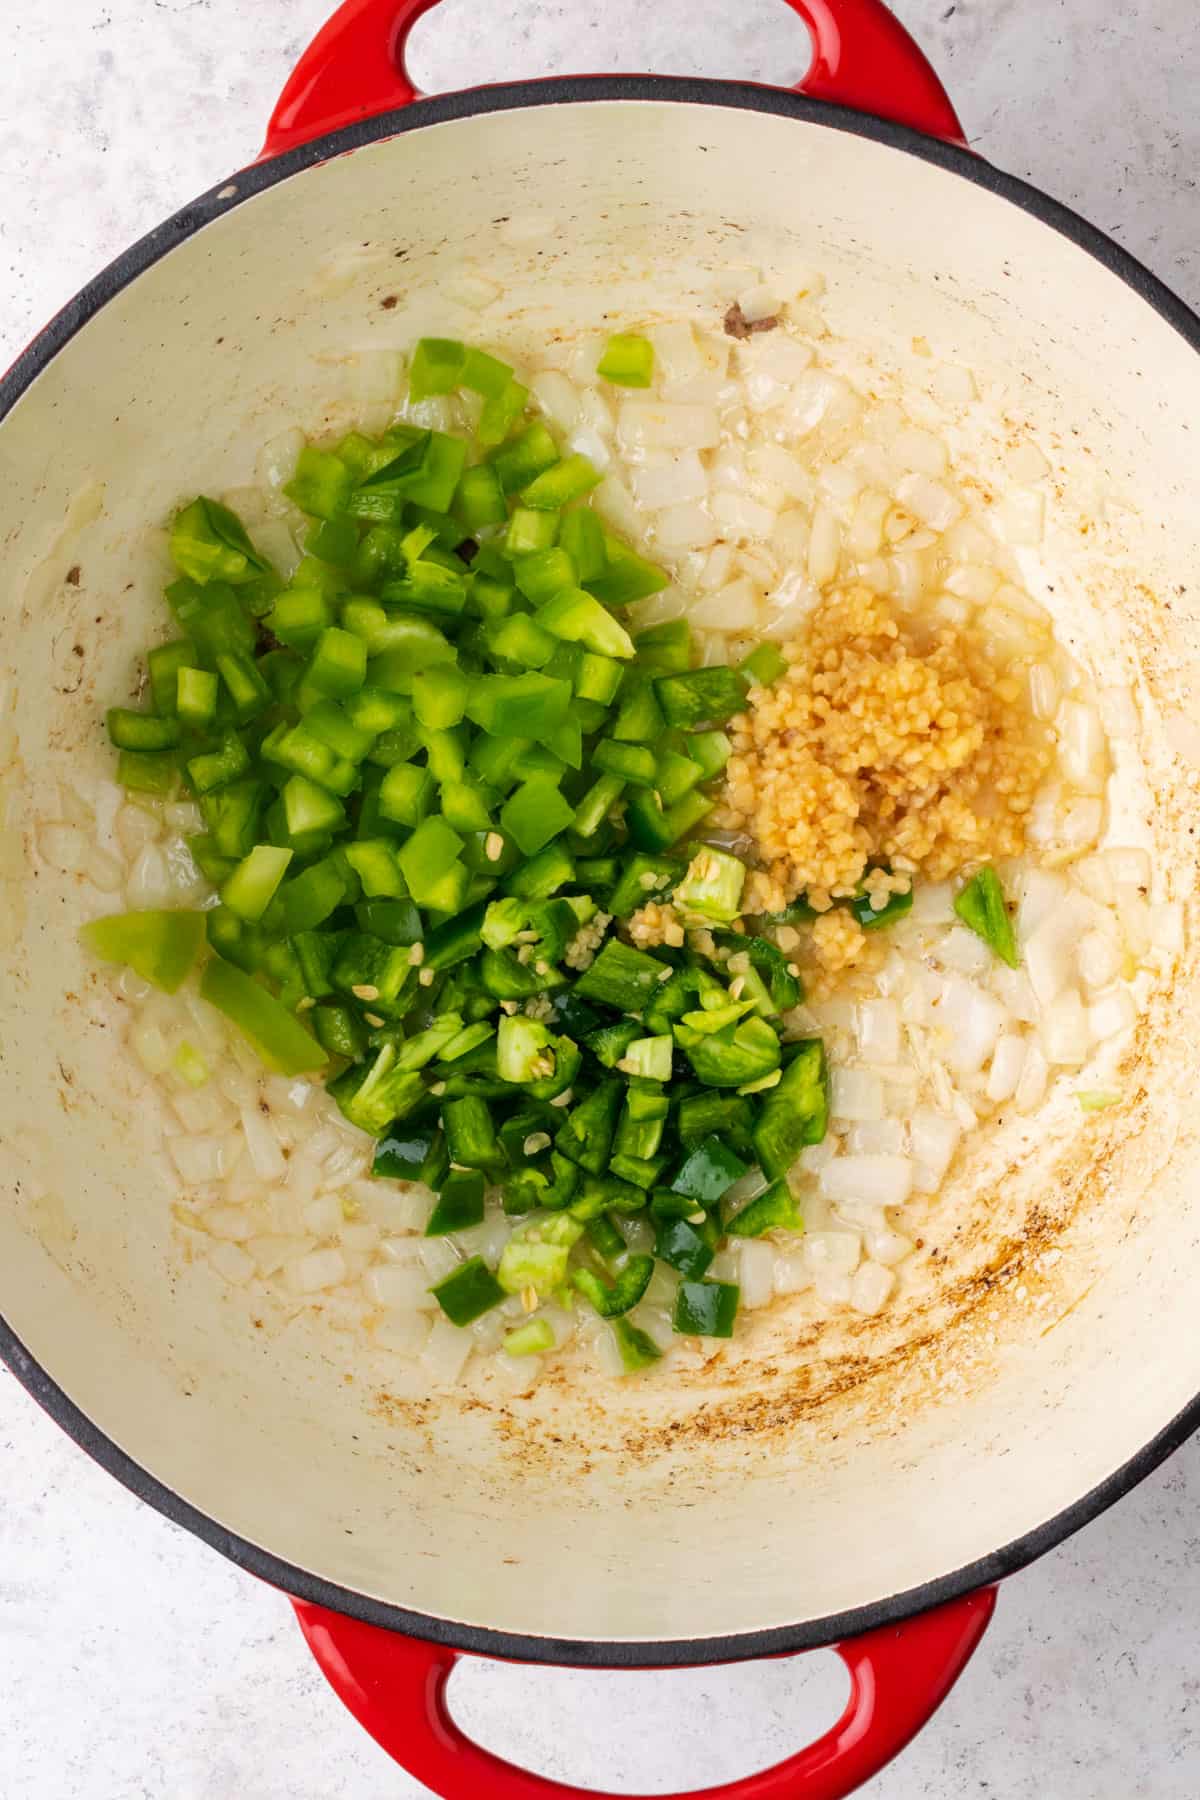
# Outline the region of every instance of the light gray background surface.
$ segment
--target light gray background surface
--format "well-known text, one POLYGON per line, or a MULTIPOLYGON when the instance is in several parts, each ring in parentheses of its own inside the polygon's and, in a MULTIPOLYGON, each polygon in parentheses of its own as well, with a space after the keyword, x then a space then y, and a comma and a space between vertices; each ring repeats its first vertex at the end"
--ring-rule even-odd
MULTIPOLYGON (((308 1660, 285 1603, 126 1494, 61 1435, 6 1373, 0 1373, 0 1795, 5 1800, 407 1800, 426 1792, 394 1768, 341 1710, 308 1660)), ((35 9, 0 0, 0 368, 97 268, 163 216, 252 157, 284 76, 334 0, 62 0, 35 9)), ((954 1694, 918 1743, 862 1793, 870 1800, 1194 1800, 1200 1792, 1200 1448, 1193 1442, 1115 1511, 1003 1588, 993 1629, 954 1694)), ((977 150, 1070 203, 1126 244, 1192 304, 1199 303, 1200 24, 1189 0, 896 0, 896 9, 937 63, 977 150)), ((670 1793, 748 1773, 788 1754, 832 1720, 845 1696, 840 1664, 825 1654, 734 1669, 645 1676, 588 1675, 471 1664, 454 1677, 456 1713, 483 1741, 550 1776, 619 1791, 670 1793)), ((447 0, 418 27, 410 66, 427 91, 542 73, 638 69, 779 81, 796 79, 808 61, 802 31, 780 0, 563 0, 447 0)))

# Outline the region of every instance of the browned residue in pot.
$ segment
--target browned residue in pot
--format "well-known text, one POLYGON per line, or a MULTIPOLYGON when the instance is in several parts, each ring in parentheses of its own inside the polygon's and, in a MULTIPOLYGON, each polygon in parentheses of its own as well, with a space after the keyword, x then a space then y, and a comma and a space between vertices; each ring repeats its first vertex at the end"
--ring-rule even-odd
POLYGON ((757 320, 746 320, 739 302, 734 301, 724 316, 724 329, 726 334, 737 340, 745 340, 752 336, 776 329, 780 322, 778 315, 771 315, 757 320))

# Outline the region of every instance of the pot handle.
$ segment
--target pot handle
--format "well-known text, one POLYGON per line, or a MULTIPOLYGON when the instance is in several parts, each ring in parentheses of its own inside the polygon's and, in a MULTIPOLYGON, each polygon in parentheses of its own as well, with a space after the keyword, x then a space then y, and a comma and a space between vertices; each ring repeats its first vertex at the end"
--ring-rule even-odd
MULTIPOLYGON (((976 1648, 994 1609, 996 1590, 990 1586, 893 1626, 880 1628, 835 1646, 851 1675, 851 1694, 843 1715, 821 1739, 770 1770, 693 1794, 698 1800, 843 1800, 898 1754, 940 1705, 976 1648)), ((458 1658, 454 1650, 354 1620, 305 1602, 293 1601, 301 1629, 324 1675, 349 1710, 394 1760, 443 1800, 632 1800, 560 1784, 512 1766, 473 1742, 459 1729, 446 1706, 446 1684, 458 1658)))
MULTIPOLYGON (((345 0, 303 53, 272 114, 260 160, 281 154, 338 129, 405 106, 419 97, 405 69, 404 51, 413 26, 438 0, 345 0)), ((794 91, 905 125, 927 135, 963 144, 963 131, 940 80, 915 42, 881 0, 785 0, 809 28, 814 50, 812 66, 794 91)))

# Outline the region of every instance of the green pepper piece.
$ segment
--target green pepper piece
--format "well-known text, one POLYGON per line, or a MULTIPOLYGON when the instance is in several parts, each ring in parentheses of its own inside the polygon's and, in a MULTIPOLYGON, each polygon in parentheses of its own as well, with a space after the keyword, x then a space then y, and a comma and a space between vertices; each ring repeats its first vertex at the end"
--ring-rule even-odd
POLYGON ((431 1125, 419 1127, 415 1124, 407 1128, 401 1127, 386 1132, 377 1143, 372 1170, 373 1177, 411 1181, 424 1180, 422 1173, 438 1136, 436 1128, 431 1125))
POLYGON ((707 722, 717 724, 745 710, 747 685, 738 671, 718 665, 660 678, 655 683, 657 697, 667 724, 685 729, 707 722))
POLYGON ((572 1286, 587 1299, 600 1316, 609 1319, 625 1314, 642 1299, 653 1274, 654 1258, 648 1255, 632 1255, 612 1284, 605 1283, 589 1268, 576 1268, 570 1276, 572 1286))
POLYGON ((92 952, 105 961, 121 963, 166 993, 176 992, 192 968, 205 934, 203 913, 178 910, 146 910, 106 916, 82 926, 79 937, 92 952))
POLYGON ((273 899, 293 856, 292 850, 258 844, 237 866, 221 890, 222 903, 243 920, 252 923, 259 921, 273 899))
POLYGON ((804 1147, 821 1143, 826 1133, 828 1117, 828 1071, 823 1042, 819 1039, 803 1040, 783 1073, 780 1082, 767 1093, 754 1134, 754 1145, 765 1174, 772 1180, 785 1175, 804 1147))
POLYGON ((247 1037, 268 1067, 286 1075, 297 1075, 324 1067, 328 1060, 325 1051, 283 1005, 248 975, 219 957, 213 957, 203 973, 200 990, 202 997, 224 1014, 247 1037))
POLYGON ((781 1178, 775 1181, 730 1219, 726 1221, 725 1230, 731 1237, 756 1237, 771 1229, 801 1230, 802 1223, 786 1180, 781 1178))
POLYGON ((689 1153, 671 1183, 673 1191, 690 1197, 703 1206, 713 1205, 746 1173, 747 1165, 718 1136, 712 1135, 689 1153))
POLYGON ((581 998, 595 1000, 622 1012, 640 1012, 651 1001, 660 981, 665 981, 670 975, 669 965, 646 953, 611 938, 576 984, 576 992, 581 998))
POLYGON ((775 644, 763 641, 739 664, 739 672, 757 686, 768 687, 785 672, 788 666, 787 661, 775 644))
POLYGON ((627 387, 648 388, 652 383, 654 367, 654 350, 649 340, 638 334, 624 333, 611 336, 597 365, 597 373, 610 383, 627 387))
POLYGON ((525 410, 529 397, 529 390, 512 378, 501 394, 488 396, 485 401, 478 428, 479 443, 486 446, 498 445, 505 441, 525 410))
POLYGON ((306 445, 300 452, 295 473, 282 491, 305 513, 323 519, 335 519, 344 512, 350 499, 354 484, 353 472, 334 454, 306 445))
POLYGON ((652 1338, 644 1331, 634 1326, 625 1318, 618 1318, 612 1321, 612 1329, 626 1374, 636 1373, 649 1367, 661 1358, 662 1352, 652 1338))
POLYGON ((563 590, 540 606, 536 615, 538 624, 563 641, 582 644, 585 649, 596 654, 623 660, 634 656, 634 643, 624 628, 599 600, 582 588, 572 587, 563 590))
POLYGON ((586 1222, 586 1234, 591 1244, 604 1260, 611 1262, 614 1258, 625 1255, 627 1248, 626 1241, 608 1214, 601 1214, 586 1222))
MULTIPOLYGON (((525 738, 543 741, 566 717, 572 696, 571 683, 538 673, 517 675, 485 675, 474 680, 468 696, 467 716, 493 738, 525 738)), ((485 779, 492 779, 481 769, 485 779)))
POLYGON ((504 1160, 487 1102, 474 1094, 443 1102, 442 1121, 452 1162, 467 1168, 487 1170, 499 1167, 504 1160))
POLYGON ((774 1030, 763 1019, 751 1017, 710 1035, 697 1034, 682 1024, 674 1026, 676 1041, 685 1052, 698 1079, 707 1086, 740 1087, 772 1073, 780 1065, 780 1044, 774 1030))
POLYGON ((268 571, 270 565, 255 549, 241 521, 231 509, 212 499, 201 497, 180 511, 173 523, 170 538, 170 554, 182 576, 203 585, 215 580, 236 584, 248 582, 268 571))
POLYGON ((709 1281, 685 1281, 678 1290, 673 1319, 674 1330, 682 1335, 732 1338, 741 1290, 736 1285, 709 1281))
POLYGON ((497 1272, 499 1284, 507 1293, 522 1293, 531 1288, 540 1296, 556 1293, 566 1285, 570 1250, 583 1234, 583 1225, 567 1215, 558 1214, 546 1219, 537 1219, 517 1229, 503 1250, 497 1272))
POLYGON ((572 823, 575 814, 553 780, 540 777, 525 781, 509 798, 501 809, 500 822, 504 832, 514 840, 524 855, 531 856, 542 850, 554 838, 572 823))
POLYGON ((153 648, 148 652, 147 662, 154 708, 157 713, 164 716, 174 715, 178 710, 178 677, 186 667, 196 673, 197 648, 189 639, 181 638, 153 648))
POLYGON ((994 869, 989 865, 979 870, 966 884, 954 900, 954 911, 1010 968, 1019 967, 1020 957, 1011 920, 1001 885, 994 869))
POLYGON ((616 1079, 607 1079, 600 1082, 589 1096, 570 1109, 555 1138, 555 1144, 559 1151, 593 1175, 600 1175, 606 1167, 623 1097, 623 1083, 616 1079))
POLYGON ((637 789, 628 797, 626 821, 630 837, 637 847, 647 850, 667 850, 693 830, 713 808, 715 801, 700 790, 689 793, 665 811, 657 794, 647 789, 637 789))
POLYGON ((622 1020, 610 1025, 603 1026, 589 1033, 585 1039, 586 1046, 605 1067, 615 1069, 632 1043, 643 1033, 643 1027, 635 1020, 622 1020))
POLYGON ((602 573, 584 583, 588 591, 609 607, 625 606, 658 592, 668 586, 670 579, 666 571, 644 559, 606 532, 605 537, 607 561, 602 573))
POLYGON ((415 402, 437 395, 445 395, 454 392, 462 381, 467 352, 465 347, 460 341, 438 338, 424 337, 418 340, 412 355, 409 374, 410 399, 415 402))
POLYGON ((699 1230, 685 1218, 664 1218, 659 1223, 654 1249, 655 1256, 681 1273, 687 1280, 698 1281, 705 1275, 713 1259, 714 1252, 699 1230))
POLYGON ((485 1180, 481 1171, 452 1172, 443 1183, 424 1233, 426 1237, 440 1236, 471 1229, 483 1222, 485 1180))
POLYGON ((393 1042, 381 1046, 371 1064, 353 1066, 327 1085, 327 1090, 334 1098, 345 1116, 360 1129, 375 1137, 382 1137, 395 1122, 415 1112, 427 1100, 427 1090, 419 1072, 397 1068, 398 1052, 393 1042))
POLYGON ((176 717, 163 717, 126 708, 115 707, 109 709, 106 716, 109 739, 116 748, 140 752, 159 751, 175 747, 180 741, 182 731, 176 717))
POLYGON ((518 1357, 543 1353, 554 1349, 556 1342, 553 1328, 546 1318, 534 1318, 506 1334, 502 1347, 506 1355, 518 1357))
POLYGON ((436 1298, 445 1315, 455 1325, 465 1327, 503 1301, 505 1292, 482 1258, 476 1256, 461 1265, 448 1276, 429 1290, 436 1298))
POLYGON ((691 630, 686 618, 678 618, 650 627, 637 635, 636 644, 639 665, 644 669, 659 674, 683 673, 691 667, 692 655, 691 630))
POLYGON ((747 874, 746 866, 738 859, 725 851, 706 845, 697 852, 675 894, 676 903, 689 912, 698 912, 716 921, 729 923, 738 916, 742 892, 747 874))
POLYGON ((583 797, 576 809, 573 824, 574 833, 583 838, 593 837, 607 818, 611 808, 624 792, 625 782, 618 776, 608 774, 600 776, 583 797))
POLYGON ((732 746, 729 738, 722 730, 715 730, 691 732, 683 741, 687 755, 700 768, 702 780, 711 780, 723 770, 732 752, 732 746))
POLYGON ((343 1002, 334 1000, 323 1000, 311 1010, 310 1017, 317 1040, 330 1055, 358 1062, 366 1055, 368 1046, 365 1028, 355 1012, 343 1002))
POLYGON ((533 901, 547 900, 561 887, 573 881, 576 872, 574 863, 565 846, 554 842, 515 868, 509 876, 506 885, 512 895, 533 901))
POLYGON ((498 358, 472 346, 467 348, 462 367, 461 385, 487 399, 503 395, 513 379, 513 369, 498 358))
POLYGON ((649 788, 655 786, 658 767, 656 757, 649 747, 639 744, 619 742, 613 739, 601 739, 591 754, 596 767, 626 783, 649 788))
POLYGON ((560 460, 558 449, 545 425, 536 420, 493 455, 491 462, 507 495, 527 487, 542 472, 552 467, 560 460))
POLYGON ((558 510, 581 498, 598 485, 602 478, 600 473, 586 456, 580 453, 573 453, 536 477, 521 491, 521 500, 525 507, 537 510, 558 510))

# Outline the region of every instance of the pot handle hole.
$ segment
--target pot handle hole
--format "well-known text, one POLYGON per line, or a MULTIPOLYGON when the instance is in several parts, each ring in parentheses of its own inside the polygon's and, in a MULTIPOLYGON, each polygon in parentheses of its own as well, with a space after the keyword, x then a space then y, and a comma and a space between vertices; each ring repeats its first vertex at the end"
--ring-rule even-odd
MULTIPOLYGON (((408 105, 419 96, 405 68, 405 47, 414 25, 438 0, 345 0, 304 52, 277 103, 268 127, 262 158, 274 157, 337 130, 408 105)), ((794 91, 911 127, 926 135, 962 144, 962 129, 940 80, 916 43, 881 0, 785 0, 808 27, 813 43, 813 65, 794 91)))
MULTIPOLYGON (((843 1715, 823 1737, 780 1765, 744 1779, 703 1791, 707 1800, 844 1800, 899 1753, 941 1704, 976 1648, 993 1612, 996 1589, 986 1588, 894 1625, 879 1628, 835 1646, 851 1676, 851 1693, 843 1715)), ((552 1782, 509 1764, 472 1741, 457 1726, 447 1706, 446 1687, 458 1657, 455 1650, 409 1637, 295 1600, 299 1624, 323 1674, 351 1713, 393 1759, 443 1800, 607 1800, 602 1794, 552 1782)))

